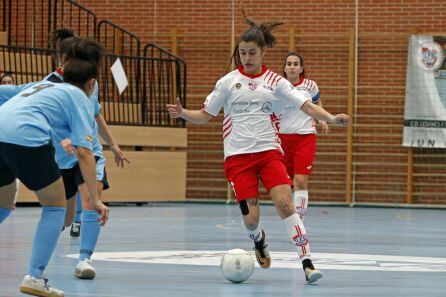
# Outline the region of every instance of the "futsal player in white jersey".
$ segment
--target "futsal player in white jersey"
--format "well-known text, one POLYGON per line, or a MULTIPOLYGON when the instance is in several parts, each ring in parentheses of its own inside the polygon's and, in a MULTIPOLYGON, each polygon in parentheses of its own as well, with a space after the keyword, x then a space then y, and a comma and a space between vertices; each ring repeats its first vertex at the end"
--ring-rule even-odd
MULTIPOLYGON (((293 201, 296 207, 297 212, 303 220, 307 212, 308 202, 308 179, 312 172, 312 168, 316 149, 316 123, 314 119, 299 109, 295 105, 289 104, 283 107, 285 108, 280 116, 280 132, 279 136, 284 154, 285 164, 287 168, 288 175, 293 177, 294 188, 293 195, 293 201)), ((285 58, 284 65, 284 77, 290 81, 295 88, 305 90, 310 93, 312 102, 322 107, 322 103, 318 87, 315 81, 306 78, 305 74, 304 63, 302 56, 295 52, 289 52, 285 58)), ((325 121, 319 121, 322 127, 322 133, 329 133, 329 127, 325 121)))
POLYGON ((63 225, 66 209, 65 191, 59 168, 55 161, 54 146, 58 139, 63 139, 69 136, 77 147, 77 157, 91 197, 94 210, 101 215, 100 220, 104 225, 108 218, 108 207, 101 203, 96 188, 96 176, 92 142, 94 119, 92 102, 87 98, 93 91, 98 72, 98 65, 85 58, 86 54, 79 47, 75 55, 67 63, 64 76, 66 83, 41 82, 21 92, 3 105, 0 110, 0 223, 9 215, 15 192, 15 178, 19 178, 29 189, 35 192, 42 206, 42 214, 35 235, 29 269, 20 286, 20 291, 29 295, 63 297, 63 292, 49 286, 43 274, 55 247, 63 225))
POLYGON ((216 117, 222 108, 224 109, 223 134, 225 162, 224 167, 226 176, 233 189, 240 206, 244 225, 249 236, 253 240, 257 261, 262 268, 270 268, 271 258, 267 248, 265 233, 260 227, 260 215, 258 185, 259 177, 273 201, 279 215, 283 220, 293 246, 295 246, 301 259, 307 282, 311 283, 322 277, 322 273, 313 267, 308 238, 305 228, 295 209, 291 196, 291 182, 283 162, 283 154, 277 134, 279 126, 277 121, 284 104, 293 104, 314 118, 340 124, 348 124, 349 117, 343 114, 334 116, 318 106, 311 103, 311 97, 307 91, 296 89, 282 76, 269 70, 262 62, 267 47, 274 47, 276 39, 270 32, 283 23, 275 22, 258 25, 249 20, 244 20, 251 27, 242 34, 233 55, 237 70, 230 72, 218 81, 212 93, 207 97, 202 110, 191 110, 183 109, 179 101, 174 105, 166 106, 172 118, 181 118, 196 124, 203 124, 216 117))

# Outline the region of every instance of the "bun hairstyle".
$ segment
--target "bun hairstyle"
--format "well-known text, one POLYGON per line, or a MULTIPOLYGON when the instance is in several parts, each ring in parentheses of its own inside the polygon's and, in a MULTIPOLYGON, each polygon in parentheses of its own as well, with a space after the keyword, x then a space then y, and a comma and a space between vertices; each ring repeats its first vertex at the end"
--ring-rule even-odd
POLYGON ((85 37, 87 38, 80 38, 77 42, 72 45, 67 54, 67 59, 65 64, 63 73, 64 81, 74 85, 83 86, 89 80, 93 78, 95 79, 98 77, 99 65, 101 59, 104 51, 100 44, 93 38, 85 37))
POLYGON ((65 28, 61 28, 55 30, 50 33, 50 41, 54 48, 58 47, 58 44, 62 41, 68 38, 76 36, 74 35, 74 31, 71 29, 65 28))
POLYGON ((254 42, 262 49, 266 47, 270 48, 274 47, 276 43, 276 39, 272 33, 273 30, 285 23, 280 21, 266 22, 262 23, 259 25, 247 17, 246 9, 244 8, 243 4, 240 4, 240 8, 243 16, 243 21, 251 27, 246 30, 241 34, 240 39, 235 48, 231 58, 231 62, 234 61, 235 66, 240 66, 241 62, 239 52, 239 44, 241 41, 248 42, 254 42))
POLYGON ((81 38, 71 46, 67 54, 67 59, 73 58, 87 60, 93 63, 99 64, 104 52, 104 50, 98 41, 93 38, 89 37, 81 38))

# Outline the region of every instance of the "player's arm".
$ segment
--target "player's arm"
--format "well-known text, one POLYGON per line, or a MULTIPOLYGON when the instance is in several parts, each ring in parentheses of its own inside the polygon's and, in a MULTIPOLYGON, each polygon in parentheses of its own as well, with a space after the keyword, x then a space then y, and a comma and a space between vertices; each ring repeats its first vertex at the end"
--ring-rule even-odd
POLYGON ((187 121, 196 124, 204 124, 206 123, 214 117, 208 113, 203 109, 199 110, 192 110, 184 109, 181 104, 181 103, 178 97, 177 100, 176 104, 169 104, 167 105, 167 109, 169 113, 171 118, 182 118, 187 121))
MULTIPOLYGON (((326 134, 329 133, 329 127, 326 121, 322 120, 318 120, 319 124, 321 124, 322 129, 322 133, 326 134)), ((319 97, 319 99, 315 104, 322 108, 323 108, 322 100, 319 97)))
POLYGON ((301 106, 301 110, 310 116, 317 120, 321 120, 332 123, 337 124, 344 125, 348 125, 349 119, 348 115, 342 114, 333 115, 331 114, 321 107, 308 101, 301 106))
POLYGON ((88 189, 91 199, 92 206, 95 211, 101 215, 101 225, 103 225, 107 222, 109 214, 109 209, 99 200, 99 196, 97 191, 96 170, 96 163, 93 154, 93 150, 94 116, 93 107, 90 101, 81 90, 74 88, 69 96, 70 100, 64 101, 70 104, 67 108, 70 113, 69 122, 72 145, 76 147, 76 154, 83 177, 88 189))
POLYGON ((117 165, 122 167, 124 166, 124 162, 130 163, 129 161, 119 146, 111 133, 111 132, 107 125, 105 120, 101 114, 98 114, 95 118, 97 125, 98 123, 98 128, 99 134, 109 146, 111 150, 115 157, 115 161, 117 165))

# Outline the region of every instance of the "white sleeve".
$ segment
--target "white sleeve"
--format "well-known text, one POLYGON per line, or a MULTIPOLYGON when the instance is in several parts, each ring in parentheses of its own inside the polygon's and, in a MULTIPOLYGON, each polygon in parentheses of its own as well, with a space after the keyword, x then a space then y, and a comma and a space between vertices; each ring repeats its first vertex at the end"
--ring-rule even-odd
POLYGON ((203 108, 205 112, 213 116, 217 116, 220 111, 223 107, 225 103, 228 96, 228 91, 226 85, 225 80, 221 79, 216 83, 216 85, 214 89, 207 97, 203 105, 203 108))
POLYGON ((278 97, 285 100, 287 104, 297 106, 300 108, 309 100, 311 101, 312 97, 309 92, 304 89, 298 89, 293 86, 290 82, 285 79, 280 79, 277 83, 275 91, 278 97))

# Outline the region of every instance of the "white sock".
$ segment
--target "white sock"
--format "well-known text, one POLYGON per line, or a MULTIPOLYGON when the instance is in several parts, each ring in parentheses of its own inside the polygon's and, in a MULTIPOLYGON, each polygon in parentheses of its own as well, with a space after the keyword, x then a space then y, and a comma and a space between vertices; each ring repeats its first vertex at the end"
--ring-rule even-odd
POLYGON ((310 248, 308 239, 305 228, 302 221, 297 213, 296 213, 288 217, 283 220, 285 222, 288 233, 292 244, 298 248, 299 257, 303 260, 310 258, 310 248))
POLYGON ((299 215, 302 220, 304 220, 304 218, 307 213, 308 203, 308 190, 295 190, 293 194, 293 201, 296 208, 296 211, 299 215))
POLYGON ((256 230, 250 230, 246 227, 244 223, 243 224, 250 238, 256 242, 259 242, 262 238, 262 231, 260 226, 260 222, 258 225, 255 229, 256 230))

